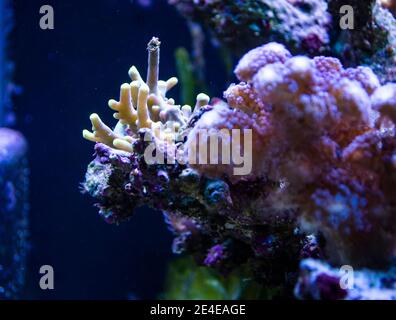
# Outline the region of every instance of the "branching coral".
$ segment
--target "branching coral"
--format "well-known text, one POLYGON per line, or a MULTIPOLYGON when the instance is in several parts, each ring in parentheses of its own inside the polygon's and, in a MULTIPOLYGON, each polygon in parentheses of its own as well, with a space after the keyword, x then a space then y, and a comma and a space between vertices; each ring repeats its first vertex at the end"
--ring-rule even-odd
MULTIPOLYGON (((394 192, 396 185, 396 149, 395 130, 396 84, 381 85, 376 75, 368 67, 344 68, 337 58, 294 56, 281 44, 271 43, 252 50, 242 58, 234 72, 242 82, 231 86, 225 93, 226 102, 214 99, 211 106, 206 95, 198 95, 196 108, 175 106, 172 100, 165 98, 165 82, 157 82, 158 55, 149 50, 149 76, 145 83, 132 68, 132 84, 122 86, 120 102, 111 101, 110 106, 118 112, 119 123, 115 130, 105 127, 96 116, 92 116, 94 133, 85 133, 86 138, 96 141, 96 159, 89 165, 83 189, 97 199, 101 215, 109 222, 117 223, 130 217, 136 207, 147 205, 163 211, 170 228, 176 235, 174 251, 191 253, 199 263, 212 266, 225 273, 246 264, 262 284, 285 287, 283 294, 289 294, 297 276, 298 262, 303 258, 326 259, 335 265, 350 264, 356 267, 382 267, 388 264, 393 256, 396 242, 396 206, 394 192), (235 171, 240 163, 233 158, 226 162, 229 149, 199 149, 195 159, 190 156, 201 131, 221 133, 215 137, 215 145, 235 147, 238 154, 251 152, 252 168, 240 175, 235 171), (175 162, 146 162, 145 153, 154 140, 154 152, 171 149, 179 156, 175 162), (243 132, 244 140, 229 133, 234 131, 243 132), (170 134, 181 139, 167 139, 170 134)), ((210 147, 211 140, 205 140, 202 145, 210 147)), ((167 152, 166 161, 171 158, 167 152)))
MULTIPOLYGON (((92 133, 84 129, 83 134, 85 139, 95 142, 100 142, 111 147, 129 152, 133 152, 133 142, 136 140, 139 129, 150 129, 155 137, 164 140, 167 136, 176 133, 187 121, 191 114, 191 106, 185 105, 182 107, 175 105, 174 100, 166 97, 167 92, 173 88, 178 82, 177 78, 173 77, 166 81, 158 80, 159 70, 159 59, 160 43, 158 38, 153 38, 148 45, 148 50, 149 54, 147 78, 145 83, 136 67, 132 66, 129 71, 129 75, 132 80, 131 84, 125 83, 121 86, 120 95, 120 101, 110 100, 108 104, 110 108, 117 111, 113 117, 119 121, 114 131, 103 123, 97 114, 93 114, 89 117, 92 123, 92 133)), ((197 105, 206 104, 210 101, 206 95, 198 95, 197 105)), ((176 140, 176 136, 171 136, 170 139, 176 140)))
MULTIPOLYGON (((256 257, 248 266, 261 281, 273 285, 286 285, 290 295, 294 277, 285 275, 297 269, 300 252, 307 242, 305 235, 299 231, 292 213, 293 209, 281 207, 272 208, 267 202, 267 196, 274 191, 270 201, 275 201, 277 191, 281 190, 281 185, 264 177, 252 180, 237 179, 233 184, 227 175, 233 173, 231 165, 222 165, 225 174, 224 179, 212 179, 208 176, 200 175, 189 163, 189 140, 199 128, 211 127, 213 113, 218 112, 219 123, 223 122, 223 116, 228 117, 230 126, 238 125, 238 121, 244 121, 240 128, 250 128, 255 121, 248 114, 234 110, 223 102, 215 101, 213 105, 208 105, 210 99, 204 94, 198 95, 195 108, 176 106, 164 97, 164 83, 158 82, 158 94, 147 92, 147 86, 155 93, 155 86, 146 85, 138 76, 132 76, 132 80, 137 82, 122 86, 120 102, 110 100, 110 106, 118 112, 119 122, 114 130, 104 125, 96 115, 91 116, 94 132, 84 132, 85 137, 96 142, 95 151, 97 158, 89 165, 82 191, 89 193, 96 199, 100 214, 108 223, 118 223, 131 217, 135 208, 146 205, 164 212, 167 223, 176 236, 173 247, 175 253, 187 252, 194 255, 200 264, 209 264, 226 273, 256 257), (166 152, 163 161, 146 161, 147 150, 158 155, 172 148, 184 161, 168 161, 173 157, 166 152), (144 116, 143 120, 151 120, 151 127, 142 126, 143 121, 139 114, 139 108, 145 110, 150 117, 144 116), (166 139, 168 127, 177 128, 172 134, 178 136, 182 139, 166 139), (151 113, 155 105, 162 109, 156 114, 151 113), (162 130, 158 130, 153 124, 159 122, 162 130), (142 90, 144 98, 139 102, 142 90)), ((259 96, 250 97, 248 107, 254 110, 255 101, 259 102, 259 96)), ((153 56, 149 51, 149 66, 152 66, 153 56)), ((255 124, 254 129, 261 133, 259 124, 255 124)), ((217 171, 216 166, 207 165, 217 171)), ((137 74, 132 67, 132 75, 137 74)))

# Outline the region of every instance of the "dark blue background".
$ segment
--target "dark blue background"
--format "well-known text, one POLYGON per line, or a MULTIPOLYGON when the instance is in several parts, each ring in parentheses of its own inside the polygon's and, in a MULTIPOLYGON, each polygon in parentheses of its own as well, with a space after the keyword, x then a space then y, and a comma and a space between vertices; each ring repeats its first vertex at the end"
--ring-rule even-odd
POLYGON ((118 98, 119 86, 128 80, 127 70, 134 63, 145 75, 146 61, 146 44, 153 35, 159 36, 162 42, 161 79, 175 75, 174 51, 177 46, 189 46, 190 38, 185 22, 165 1, 159 1, 150 9, 141 8, 127 0, 51 1, 15 0, 16 27, 13 33, 12 56, 16 63, 15 82, 23 87, 23 93, 14 100, 18 122, 16 127, 25 134, 30 144, 31 192, 30 228, 32 245, 27 273, 27 287, 24 297, 30 299, 98 299, 155 298, 161 290, 167 263, 172 256, 170 247, 172 238, 163 222, 161 213, 146 209, 139 209, 132 220, 119 226, 108 225, 100 219, 91 199, 79 193, 79 184, 83 179, 86 167, 92 158, 93 144, 83 140, 81 136, 82 129, 90 127, 88 116, 93 112, 97 112, 109 123, 113 123, 112 112, 107 106, 108 98, 118 98), (51 264, 55 271, 55 291, 41 291, 38 285, 40 265, 51 264), (45 4, 52 5, 55 11, 55 30, 44 31, 39 28, 39 8, 45 4))

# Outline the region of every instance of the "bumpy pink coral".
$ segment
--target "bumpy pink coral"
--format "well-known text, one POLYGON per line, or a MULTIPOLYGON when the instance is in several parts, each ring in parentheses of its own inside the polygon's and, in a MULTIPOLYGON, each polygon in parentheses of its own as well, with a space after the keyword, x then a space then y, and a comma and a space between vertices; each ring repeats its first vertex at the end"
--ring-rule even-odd
POLYGON ((249 114, 258 113, 265 109, 265 105, 263 101, 252 87, 252 84, 242 82, 239 84, 232 84, 224 93, 224 97, 227 101, 230 107, 234 108, 239 109, 249 114))
POLYGON ((264 138, 270 135, 268 122, 268 116, 264 110, 254 113, 245 113, 241 109, 231 108, 225 103, 221 102, 214 105, 211 110, 203 114, 201 118, 190 132, 186 144, 186 148, 189 153, 189 162, 190 166, 197 169, 202 172, 207 176, 213 178, 226 176, 232 180, 242 178, 246 178, 257 172, 258 167, 248 168, 247 174, 235 175, 235 169, 241 166, 232 155, 233 151, 239 155, 249 157, 249 161, 256 165, 261 157, 257 152, 263 149, 264 138), (210 136, 213 135, 218 143, 216 156, 210 146, 210 136), (207 142, 202 145, 199 144, 200 139, 200 135, 207 136, 207 142), (250 130, 251 139, 247 137, 246 129, 250 130), (245 145, 245 141, 251 142, 251 146, 245 145), (253 154, 250 150, 256 150, 253 154))
POLYGON ((388 117, 394 122, 396 122, 396 83, 392 83, 383 86, 374 93, 371 98, 372 104, 374 109, 378 111, 384 116, 388 117))
MULTIPOLYGON (((228 129, 249 128, 253 130, 253 169, 249 179, 265 177, 283 184, 282 193, 276 197, 279 206, 295 208, 304 229, 312 231, 319 231, 325 236, 327 253, 332 261, 340 264, 353 263, 357 265, 380 264, 393 256, 396 245, 396 198, 394 192, 396 185, 396 144, 395 133, 396 111, 396 84, 381 85, 375 74, 368 68, 363 67, 344 69, 338 59, 326 57, 309 58, 304 56, 292 56, 282 45, 271 43, 252 50, 242 58, 234 71, 242 83, 230 87, 225 93, 228 104, 220 104, 204 114, 190 133, 189 142, 194 137, 197 129, 202 128, 228 129)), ((198 164, 194 167, 203 174, 220 177, 232 174, 229 166, 212 167, 198 164)))
POLYGON ((270 43, 254 49, 249 52, 243 56, 235 70, 235 73, 240 81, 247 81, 251 80, 253 75, 256 74, 259 69, 266 65, 277 62, 283 62, 290 58, 291 56, 290 52, 282 45, 277 43, 270 43))

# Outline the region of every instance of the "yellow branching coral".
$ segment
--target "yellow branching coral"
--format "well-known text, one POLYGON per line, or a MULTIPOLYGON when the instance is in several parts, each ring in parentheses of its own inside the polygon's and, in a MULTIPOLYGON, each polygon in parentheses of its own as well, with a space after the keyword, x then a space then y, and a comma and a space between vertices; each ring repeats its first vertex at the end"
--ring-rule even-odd
MULTIPOLYGON (((148 68, 146 81, 144 81, 137 68, 133 66, 130 68, 128 73, 132 81, 131 83, 125 83, 121 85, 119 102, 113 99, 109 100, 108 105, 111 109, 115 111, 114 117, 118 122, 114 130, 104 124, 97 114, 93 114, 89 117, 92 123, 92 132, 85 130, 83 132, 83 137, 89 141, 102 143, 114 148, 130 152, 134 151, 132 145, 137 136, 139 130, 145 128, 150 129, 155 137, 163 141, 176 141, 175 134, 179 132, 181 128, 187 124, 188 120, 192 115, 192 107, 188 105, 181 106, 175 104, 174 100, 166 97, 167 92, 177 85, 178 80, 175 76, 165 81, 159 79, 159 68, 160 42, 158 38, 153 37, 148 44, 148 68)), ((204 94, 197 95, 196 111, 201 107, 209 103, 209 97, 204 94)))
POLYGON ((90 121, 91 119, 93 133, 86 130, 83 131, 83 136, 84 138, 93 142, 101 142, 107 145, 112 145, 114 140, 118 138, 116 134, 106 125, 103 123, 99 116, 95 113, 90 115, 90 121))
POLYGON ((108 104, 110 108, 119 112, 114 114, 114 118, 120 120, 121 124, 128 125, 132 128, 136 128, 137 114, 137 110, 133 107, 137 105, 137 97, 139 89, 139 83, 136 81, 130 85, 126 83, 121 86, 120 95, 120 100, 119 102, 113 99, 109 100, 108 104))

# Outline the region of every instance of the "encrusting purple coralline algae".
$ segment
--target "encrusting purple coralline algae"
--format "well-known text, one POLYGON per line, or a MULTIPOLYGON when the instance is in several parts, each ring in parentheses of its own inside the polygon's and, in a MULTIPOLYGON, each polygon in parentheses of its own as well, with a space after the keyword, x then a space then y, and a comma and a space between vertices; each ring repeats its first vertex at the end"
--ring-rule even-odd
MULTIPOLYGON (((396 112, 396 83, 382 84, 369 67, 344 68, 337 58, 294 56, 281 44, 271 43, 256 48, 244 55, 234 71, 241 83, 231 85, 224 94, 225 100, 211 99, 203 94, 198 95, 195 108, 176 105, 174 100, 166 97, 166 93, 178 80, 158 81, 159 41, 154 37, 149 44, 149 67, 147 81, 143 81, 135 66, 130 69, 131 83, 122 84, 120 101, 110 100, 108 105, 117 112, 114 117, 119 120, 114 130, 104 124, 95 113, 91 118, 94 132, 84 131, 84 137, 95 142, 95 159, 89 164, 82 190, 95 198, 101 215, 108 223, 119 223, 131 217, 135 209, 144 205, 162 211, 175 237, 173 248, 176 253, 184 252, 193 256, 198 263, 215 268, 225 274, 243 265, 248 266, 258 282, 266 286, 282 286, 284 296, 292 297, 294 289, 297 298, 374 298, 359 281, 359 296, 347 289, 326 295, 314 288, 324 282, 329 287, 338 281, 328 263, 334 268, 350 264, 361 277, 385 277, 395 252, 396 236, 396 143, 395 134, 396 112), (234 136, 224 132, 243 132, 236 147, 239 155, 248 153, 250 141, 252 154, 250 170, 245 174, 235 174, 242 165, 232 157, 228 163, 230 148, 212 149, 208 140, 203 140, 205 148, 194 149, 204 130, 224 133, 215 137, 216 144, 235 147, 234 136), (318 264, 307 271, 308 260, 318 264), (316 269, 324 270, 319 282, 316 269)), ((376 290, 392 290, 377 297, 395 298, 396 288, 376 281, 376 290)))
MULTIPOLYGON (((238 57, 261 44, 273 41, 284 44, 294 54, 302 54, 311 56, 326 55, 337 57, 345 66, 354 67, 361 65, 368 66, 375 71, 381 82, 396 81, 396 24, 391 12, 395 12, 395 0, 209 0, 168 0, 185 18, 204 29, 209 31, 213 43, 226 48, 230 52, 238 57), (343 17, 347 17, 350 8, 353 8, 353 24, 347 28, 340 28, 340 22, 343 17), (345 6, 350 7, 347 11, 345 6)), ((346 21, 351 22, 349 17, 346 21)))

